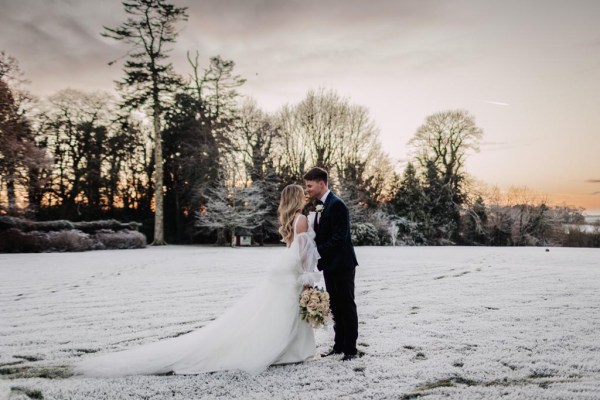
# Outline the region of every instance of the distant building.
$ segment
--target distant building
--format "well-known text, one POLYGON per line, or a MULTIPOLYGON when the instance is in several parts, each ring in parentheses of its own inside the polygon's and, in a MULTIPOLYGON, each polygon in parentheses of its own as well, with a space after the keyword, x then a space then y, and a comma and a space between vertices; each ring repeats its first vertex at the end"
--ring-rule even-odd
POLYGON ((252 235, 250 232, 244 231, 239 231, 241 232, 236 232, 236 234, 232 236, 232 241, 231 245, 235 247, 236 246, 251 246, 252 244, 252 235))

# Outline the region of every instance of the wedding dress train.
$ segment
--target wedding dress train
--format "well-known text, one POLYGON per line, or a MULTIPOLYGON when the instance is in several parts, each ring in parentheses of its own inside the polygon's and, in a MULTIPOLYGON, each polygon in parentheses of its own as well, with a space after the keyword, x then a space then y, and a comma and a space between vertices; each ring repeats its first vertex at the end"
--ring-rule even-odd
POLYGON ((205 326, 187 334, 123 351, 96 356, 83 360, 73 366, 73 372, 78 375, 111 377, 130 375, 171 373, 180 374, 194 374, 224 370, 242 370, 252 374, 257 374, 266 369, 269 365, 302 362, 313 358, 315 354, 315 343, 313 330, 306 321, 301 320, 299 312, 299 297, 304 283, 314 282, 316 276, 316 264, 319 257, 314 242, 314 231, 311 225, 308 232, 296 234, 292 243, 269 269, 263 281, 215 320, 205 326))

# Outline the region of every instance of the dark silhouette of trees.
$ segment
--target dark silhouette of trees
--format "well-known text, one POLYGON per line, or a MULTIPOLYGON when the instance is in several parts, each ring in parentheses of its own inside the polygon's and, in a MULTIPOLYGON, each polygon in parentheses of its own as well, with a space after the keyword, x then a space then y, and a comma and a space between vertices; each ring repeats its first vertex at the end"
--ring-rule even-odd
POLYGON ((21 187, 28 196, 29 211, 35 211, 35 206, 39 204, 39 192, 44 183, 41 177, 41 172, 48 162, 43 145, 37 142, 31 121, 27 116, 26 104, 29 99, 28 94, 18 88, 21 81, 21 72, 16 60, 2 52, 0 56, 0 190, 5 187, 8 206, 6 211, 10 214, 18 214, 17 199, 17 188, 21 187))
MULTIPOLYGON (((215 242, 227 245, 236 233, 252 233, 255 243, 278 242, 276 210, 281 190, 288 183, 300 183, 307 168, 316 164, 329 168, 331 187, 344 198, 352 215, 352 234, 359 244, 380 244, 549 245, 598 246, 598 229, 586 223, 582 211, 565 205, 556 207, 522 187, 490 195, 472 186, 464 167, 469 152, 477 151, 482 132, 468 111, 446 111, 429 116, 410 142, 417 154, 399 177, 378 141, 378 131, 365 107, 354 105, 331 90, 310 91, 299 104, 285 106, 275 114, 264 113, 253 100, 245 100, 238 90, 245 80, 234 72, 235 62, 213 56, 204 69, 188 55, 192 73, 187 82, 175 74, 166 58, 166 48, 154 44, 171 44, 175 38, 174 23, 185 19, 185 11, 158 0, 138 0, 124 3, 131 17, 122 25, 105 34, 134 45, 125 67, 125 77, 119 84, 122 98, 116 99, 106 94, 64 90, 37 105, 22 88, 17 61, 0 53, 0 214, 27 214, 38 219, 69 218, 84 226, 104 217, 140 221, 147 237, 159 231, 154 243, 215 242), (146 111, 149 119, 133 111, 146 111)), ((58 229, 73 224, 67 220, 46 223, 58 229)), ((124 237, 118 236, 109 239, 118 245, 124 237)), ((20 240, 18 235, 11 238, 15 244, 20 240)), ((75 233, 70 240, 79 240, 75 233)))
POLYGON ((168 54, 167 45, 174 42, 177 36, 175 26, 177 22, 187 20, 186 8, 175 6, 163 0, 132 0, 122 3, 126 12, 129 16, 126 22, 115 28, 105 28, 103 35, 132 45, 132 49, 124 66, 125 78, 117 84, 123 95, 123 105, 130 109, 148 108, 153 121, 154 169, 154 196, 155 224, 153 245, 165 245, 164 235, 163 194, 164 189, 163 172, 163 158, 161 128, 162 124, 161 118, 163 113, 167 108, 168 98, 181 83, 181 78, 174 73, 171 63, 167 62, 168 54))

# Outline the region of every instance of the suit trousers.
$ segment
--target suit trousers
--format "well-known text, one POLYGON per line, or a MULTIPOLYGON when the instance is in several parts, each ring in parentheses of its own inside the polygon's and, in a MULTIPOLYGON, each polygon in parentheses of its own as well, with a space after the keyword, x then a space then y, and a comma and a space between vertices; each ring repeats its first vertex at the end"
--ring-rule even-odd
POLYGON ((358 335, 358 323, 357 310, 355 302, 355 268, 350 268, 345 270, 330 272, 324 271, 324 277, 326 288, 330 296, 330 306, 334 321, 334 329, 335 335, 333 350, 340 351, 348 355, 353 355, 357 354, 356 343, 358 335))

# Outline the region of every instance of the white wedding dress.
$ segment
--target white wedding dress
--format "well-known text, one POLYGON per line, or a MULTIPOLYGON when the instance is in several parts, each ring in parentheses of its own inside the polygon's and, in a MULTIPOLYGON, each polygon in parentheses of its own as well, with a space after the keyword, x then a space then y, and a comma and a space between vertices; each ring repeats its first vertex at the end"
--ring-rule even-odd
POLYGON ((314 229, 310 225, 308 232, 295 234, 298 217, 294 223, 294 238, 291 244, 269 269, 263 281, 215 320, 203 327, 181 336, 139 346, 128 350, 95 356, 76 363, 72 368, 75 375, 106 377, 171 373, 180 374, 194 374, 224 370, 242 370, 252 374, 258 374, 270 365, 302 362, 313 358, 315 354, 315 343, 313 330, 306 321, 301 320, 299 312, 299 297, 304 283, 312 283, 318 280, 320 273, 315 272, 318 256, 314 242, 314 229))

